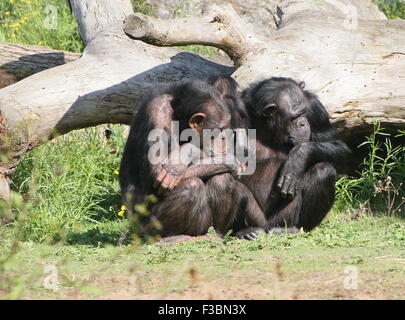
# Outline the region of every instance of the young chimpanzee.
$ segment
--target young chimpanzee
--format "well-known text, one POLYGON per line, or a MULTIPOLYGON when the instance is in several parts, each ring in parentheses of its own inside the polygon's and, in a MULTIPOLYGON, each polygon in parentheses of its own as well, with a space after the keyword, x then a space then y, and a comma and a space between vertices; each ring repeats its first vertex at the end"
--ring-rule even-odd
POLYGON ((242 94, 252 126, 256 129, 256 170, 254 174, 242 176, 241 180, 252 192, 265 215, 266 222, 264 226, 261 219, 249 227, 243 220, 237 221, 235 228, 243 230, 235 234, 241 238, 252 239, 265 230, 271 233, 287 232, 292 234, 302 227, 305 231, 309 231, 321 223, 334 202, 335 190, 335 181, 338 173, 342 173, 350 149, 338 138, 337 133, 330 122, 328 113, 316 96, 308 91, 304 90, 304 82, 298 83, 291 79, 274 77, 251 85, 242 94))
POLYGON ((210 79, 211 85, 202 81, 191 81, 173 85, 163 92, 148 99, 135 116, 133 120, 121 163, 120 172, 120 182, 123 199, 128 211, 128 218, 132 217, 135 204, 143 202, 146 195, 153 194, 159 195, 159 202, 152 207, 150 217, 138 221, 143 227, 144 231, 150 234, 159 234, 164 237, 179 235, 203 236, 211 225, 221 234, 229 230, 241 201, 245 201, 246 195, 242 192, 250 193, 248 189, 234 178, 239 173, 240 165, 232 155, 226 154, 227 136, 220 130, 231 128, 233 123, 228 99, 221 90, 221 79, 210 79), (223 141, 224 147, 209 154, 204 152, 201 143, 193 145, 192 141, 179 139, 179 133, 183 134, 186 128, 201 138, 205 129, 219 129, 216 137, 223 141), (163 161, 151 161, 151 152, 156 146, 156 142, 151 140, 149 134, 153 129, 161 129, 157 139, 166 143, 159 144, 160 148, 156 154, 163 157, 163 161), (194 163, 195 149, 202 158, 200 162, 194 163), (218 162, 207 161, 219 157, 226 158, 227 162, 218 162), (162 228, 157 231, 151 222, 157 220, 162 228), (178 121, 179 131, 173 130, 172 121, 178 121), (194 155, 189 157, 190 151, 194 155))

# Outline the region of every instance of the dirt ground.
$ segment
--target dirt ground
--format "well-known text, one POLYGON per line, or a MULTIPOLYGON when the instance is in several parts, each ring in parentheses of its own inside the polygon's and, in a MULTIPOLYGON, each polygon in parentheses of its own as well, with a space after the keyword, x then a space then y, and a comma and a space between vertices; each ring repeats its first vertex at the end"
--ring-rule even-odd
MULTIPOLYGON (((317 253, 306 251, 298 254, 298 249, 291 248, 276 252, 262 252, 258 255, 250 254, 240 261, 229 261, 225 263, 216 259, 191 259, 148 266, 142 263, 117 263, 116 269, 101 265, 96 268, 100 271, 96 273, 89 266, 83 265, 77 270, 76 264, 69 269, 78 271, 63 276, 70 278, 71 285, 65 285, 63 289, 54 293, 41 291, 40 298, 55 298, 55 293, 58 299, 106 299, 121 300, 140 299, 165 300, 200 299, 239 300, 262 299, 266 300, 293 299, 357 299, 405 299, 405 258, 399 250, 386 249, 376 253, 373 249, 359 248, 330 248, 317 253)), ((28 294, 27 299, 37 298, 37 292, 33 295, 28 294)))

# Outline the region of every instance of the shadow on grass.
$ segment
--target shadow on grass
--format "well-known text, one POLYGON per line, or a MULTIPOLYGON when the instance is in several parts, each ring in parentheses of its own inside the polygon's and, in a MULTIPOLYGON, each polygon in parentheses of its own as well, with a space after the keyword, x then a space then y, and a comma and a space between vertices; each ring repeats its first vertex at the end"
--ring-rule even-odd
MULTIPOLYGON (((114 230, 108 231, 100 230, 99 227, 96 227, 83 232, 74 233, 70 234, 66 242, 70 245, 85 245, 98 247, 107 245, 111 245, 115 246, 120 238, 122 231, 118 230, 114 230)), ((129 243, 129 240, 126 240, 125 244, 129 243)))
POLYGON ((93 200, 97 201, 98 205, 91 213, 91 219, 101 222, 104 221, 116 221, 120 219, 117 214, 121 207, 122 203, 121 195, 111 188, 111 192, 102 194, 94 195, 93 200))
POLYGON ((67 239, 67 243, 73 245, 88 245, 93 246, 116 245, 127 224, 127 220, 119 217, 117 213, 120 209, 122 201, 119 193, 111 188, 110 192, 94 195, 93 200, 97 201, 98 205, 90 213, 91 220, 87 223, 88 227, 86 231, 72 232, 67 239))

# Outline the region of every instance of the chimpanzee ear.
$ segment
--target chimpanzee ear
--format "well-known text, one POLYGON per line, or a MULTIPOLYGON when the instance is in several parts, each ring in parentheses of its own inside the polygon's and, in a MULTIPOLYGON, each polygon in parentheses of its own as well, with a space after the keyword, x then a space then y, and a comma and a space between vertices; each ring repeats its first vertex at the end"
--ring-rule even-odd
POLYGON ((191 128, 196 130, 199 131, 203 130, 206 119, 206 114, 204 113, 196 113, 191 117, 189 121, 189 125, 191 128))
POLYGON ((304 89, 306 84, 305 81, 301 81, 297 84, 302 88, 300 89, 304 89))

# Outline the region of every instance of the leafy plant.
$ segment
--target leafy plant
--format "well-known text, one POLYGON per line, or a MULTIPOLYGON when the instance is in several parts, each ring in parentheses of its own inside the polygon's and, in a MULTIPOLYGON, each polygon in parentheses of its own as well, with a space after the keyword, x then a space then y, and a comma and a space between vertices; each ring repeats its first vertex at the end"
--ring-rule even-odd
POLYGON ((390 19, 405 19, 405 1, 401 0, 373 0, 374 3, 378 5, 379 9, 384 12, 386 16, 390 19))
MULTIPOLYGON (((369 152, 369 156, 364 159, 359 173, 359 177, 344 177, 339 180, 336 185, 337 189, 337 197, 336 206, 338 210, 342 210, 346 207, 357 208, 365 208, 370 211, 383 212, 390 216, 394 213, 400 213, 404 204, 404 193, 405 191, 403 183, 405 179, 405 146, 401 145, 395 146, 392 143, 390 134, 386 133, 381 129, 380 125, 377 121, 374 125, 373 133, 368 137, 366 141, 359 146, 361 148, 368 148, 369 152)), ((404 136, 404 132, 399 130, 397 137, 404 136)))

